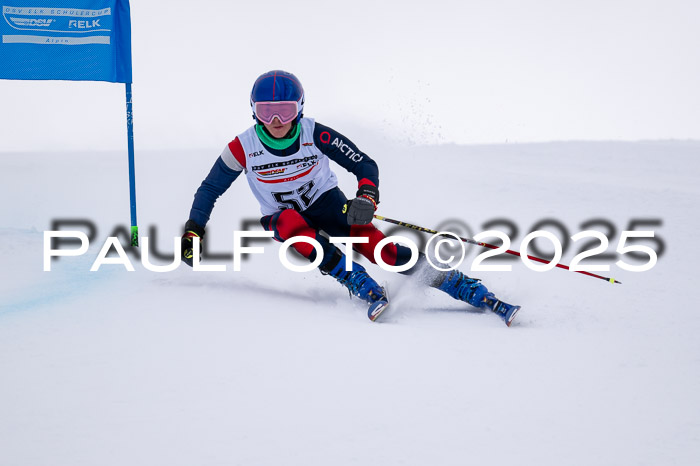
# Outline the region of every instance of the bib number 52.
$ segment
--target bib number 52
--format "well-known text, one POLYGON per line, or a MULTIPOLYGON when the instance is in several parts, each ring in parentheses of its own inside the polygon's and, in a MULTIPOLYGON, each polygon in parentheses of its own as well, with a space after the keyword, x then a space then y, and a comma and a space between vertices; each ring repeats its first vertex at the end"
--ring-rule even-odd
POLYGON ((310 181, 295 190, 283 192, 273 192, 272 195, 280 208, 281 209, 292 209, 299 212, 305 210, 312 203, 314 195, 310 195, 310 191, 314 188, 314 181, 310 181))

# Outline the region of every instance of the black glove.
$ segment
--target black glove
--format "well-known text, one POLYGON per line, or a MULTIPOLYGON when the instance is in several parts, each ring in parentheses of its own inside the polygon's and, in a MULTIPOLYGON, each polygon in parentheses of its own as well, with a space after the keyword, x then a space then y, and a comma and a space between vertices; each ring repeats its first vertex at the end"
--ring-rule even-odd
POLYGON ((181 260, 191 267, 193 266, 193 238, 198 237, 200 240, 200 255, 201 253, 201 242, 203 239, 205 232, 204 228, 200 226, 192 220, 187 220, 185 227, 185 232, 181 239, 181 260))
POLYGON ((378 188, 369 184, 363 184, 358 190, 356 194, 356 198, 348 201, 346 205, 347 217, 347 221, 349 225, 365 225, 371 223, 375 211, 379 202, 379 195, 378 188))

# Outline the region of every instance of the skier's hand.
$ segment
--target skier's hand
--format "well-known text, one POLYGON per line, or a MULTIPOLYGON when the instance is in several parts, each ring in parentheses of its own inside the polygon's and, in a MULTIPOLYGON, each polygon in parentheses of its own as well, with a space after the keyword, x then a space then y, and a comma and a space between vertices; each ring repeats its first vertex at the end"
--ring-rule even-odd
POLYGON ((185 232, 181 239, 181 260, 191 267, 193 266, 193 238, 199 238, 200 242, 200 255, 201 253, 201 242, 205 234, 204 228, 200 226, 192 220, 188 220, 185 226, 185 232))
POLYGON ((370 184, 363 184, 358 190, 356 194, 356 198, 348 201, 346 205, 347 219, 349 225, 365 225, 371 223, 379 201, 379 195, 378 188, 370 184))

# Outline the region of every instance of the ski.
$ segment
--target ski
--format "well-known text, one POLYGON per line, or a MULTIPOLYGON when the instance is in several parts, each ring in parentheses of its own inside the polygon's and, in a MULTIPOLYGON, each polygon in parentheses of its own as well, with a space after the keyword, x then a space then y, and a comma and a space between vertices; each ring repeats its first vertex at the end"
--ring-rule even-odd
POLYGON ((368 317, 372 322, 376 322, 383 313, 387 308, 389 304, 388 294, 386 288, 387 287, 382 287, 383 295, 376 301, 371 304, 368 309, 368 317))
POLYGON ((487 307, 500 316, 504 321, 507 326, 510 327, 516 315, 522 306, 509 304, 502 301, 496 298, 492 299, 487 299, 486 302, 487 307))

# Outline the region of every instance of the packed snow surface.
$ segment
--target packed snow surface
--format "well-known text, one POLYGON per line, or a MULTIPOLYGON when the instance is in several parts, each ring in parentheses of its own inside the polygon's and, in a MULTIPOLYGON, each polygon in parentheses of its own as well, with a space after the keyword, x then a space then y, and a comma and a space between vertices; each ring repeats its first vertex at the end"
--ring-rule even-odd
MULTIPOLYGON (((0 240, 0 465, 463 465, 467 464, 608 465, 693 465, 700 459, 700 317, 697 305, 700 143, 691 141, 617 142, 392 147, 348 135, 380 163, 381 202, 378 214, 430 228, 458 219, 471 236, 490 227, 509 233, 513 250, 540 220, 552 219, 565 226, 568 236, 592 228, 609 235, 608 258, 587 261, 607 264, 620 285, 558 269, 535 273, 515 257, 510 272, 470 272, 477 250, 471 247, 461 270, 478 278, 505 300, 523 307, 510 329, 493 313, 480 311, 362 260, 374 277, 391 289, 392 303, 382 323, 370 323, 363 305, 332 279, 316 272, 296 273, 282 267, 276 242, 258 243, 266 252, 249 256, 237 273, 229 259, 202 261, 226 266, 227 272, 195 272, 183 265, 171 273, 148 272, 135 255, 128 255, 136 270, 129 273, 122 264, 103 264, 97 272, 89 271, 106 239, 129 222, 126 153, 0 153, 1 217, 0 240), (44 234, 56 220, 90 221, 97 228, 85 255, 53 259, 50 273, 43 271, 44 234), (615 253, 621 232, 638 219, 648 222, 633 229, 654 231, 656 238, 636 242, 662 251, 656 265, 647 272, 625 272, 614 262, 645 263, 615 253)), ((187 217, 193 194, 218 154, 206 151, 137 153, 137 187, 140 233, 169 255, 187 217)), ((205 237, 210 253, 233 254, 233 230, 243 230, 242 221, 260 216, 254 199, 242 177, 217 203, 205 237)), ((335 166, 345 193, 355 193, 354 177, 335 166)), ((568 264, 582 246, 569 240, 562 262, 568 264)), ((407 230, 391 230, 417 241, 420 234, 407 230)), ((563 239, 563 233, 551 224, 542 228, 563 239)), ((87 231, 84 223, 60 229, 87 231)), ((551 249, 546 240, 536 240, 540 250, 551 249)), ((392 225, 375 222, 387 232, 392 225)))

